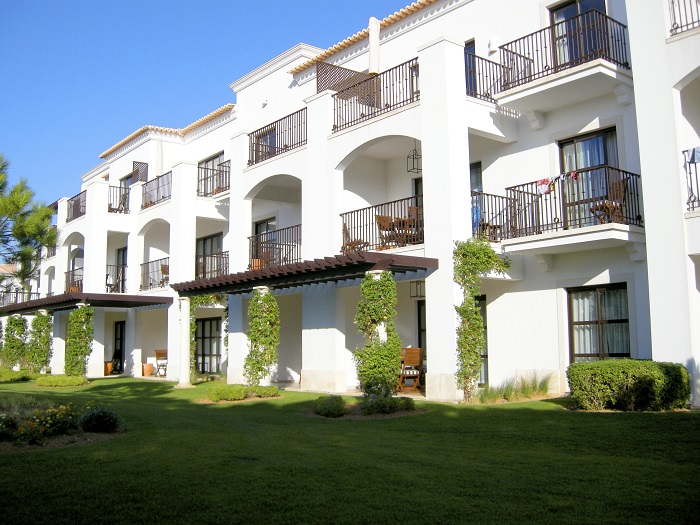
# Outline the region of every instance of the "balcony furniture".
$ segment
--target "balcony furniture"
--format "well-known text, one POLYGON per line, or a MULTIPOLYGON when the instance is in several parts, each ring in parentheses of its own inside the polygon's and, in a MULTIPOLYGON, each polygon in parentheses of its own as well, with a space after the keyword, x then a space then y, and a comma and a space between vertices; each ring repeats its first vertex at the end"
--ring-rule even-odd
POLYGON ((378 228, 380 244, 377 248, 379 250, 389 249, 400 245, 400 237, 395 230, 396 224, 391 215, 375 215, 375 220, 378 228))
POLYGON ((589 209, 602 224, 615 222, 622 223, 624 215, 624 205, 626 186, 626 181, 625 179, 610 183, 609 191, 606 199, 595 202, 589 209))
POLYGON ((166 377, 167 371, 167 365, 168 361, 167 354, 167 350, 160 349, 155 351, 156 363, 156 372, 155 377, 166 377))
POLYGON ((161 287, 165 287, 168 285, 169 281, 169 264, 161 264, 161 274, 160 285, 161 287))
POLYGON ((401 368, 399 377, 398 390, 401 392, 409 391, 414 392, 418 391, 420 387, 420 382, 423 363, 423 348, 409 347, 401 349, 401 368), (407 379, 411 381, 410 387, 406 383, 407 379))
POLYGON ((501 225, 488 223, 481 220, 478 225, 478 236, 487 240, 490 242, 499 242, 501 235, 501 225))
POLYGON ((353 240, 350 235, 349 231, 346 224, 344 222, 343 227, 343 244, 341 248, 341 253, 345 255, 349 253, 357 253, 366 249, 369 245, 367 242, 361 239, 357 239, 353 240))

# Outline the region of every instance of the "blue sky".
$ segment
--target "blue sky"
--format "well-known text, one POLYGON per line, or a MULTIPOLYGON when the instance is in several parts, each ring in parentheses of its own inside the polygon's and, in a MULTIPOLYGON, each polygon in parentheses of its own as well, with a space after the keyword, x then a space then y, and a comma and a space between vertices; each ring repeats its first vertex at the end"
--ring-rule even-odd
POLYGON ((10 182, 26 177, 40 202, 50 203, 61 197, 71 197, 80 191, 80 176, 100 162, 100 153, 145 124, 179 128, 236 99, 228 84, 300 42, 326 48, 366 27, 370 15, 381 19, 409 4, 412 0, 272 0, 248 2, 240 0, 1 0, 0 57, 0 151, 10 163, 10 182))

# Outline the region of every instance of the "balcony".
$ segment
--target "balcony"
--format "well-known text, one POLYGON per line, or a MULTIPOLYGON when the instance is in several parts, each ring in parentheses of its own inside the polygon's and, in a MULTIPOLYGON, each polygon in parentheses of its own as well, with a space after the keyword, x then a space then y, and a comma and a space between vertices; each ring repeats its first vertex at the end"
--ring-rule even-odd
MULTIPOLYGON (((640 179, 639 175, 608 166, 599 166, 537 181, 506 188, 507 197, 476 192, 472 192, 472 235, 485 237, 492 242, 507 241, 558 232, 564 235, 575 235, 575 230, 606 225, 643 226, 640 203, 640 179)), ((601 246, 609 245, 610 238, 603 234, 601 246)), ((604 229, 612 230, 615 226, 604 229)))
POLYGON ((344 254, 363 251, 386 250, 424 243, 424 223, 422 201, 422 195, 410 197, 340 214, 343 225, 343 244, 340 252, 344 254))
POLYGON ((476 55, 469 52, 465 51, 465 71, 467 91, 468 96, 491 102, 495 102, 494 95, 503 89, 504 80, 507 76, 507 69, 502 65, 476 55))
POLYGON ((79 268, 76 268, 72 270, 65 273, 65 289, 66 293, 81 293, 83 289, 83 267, 79 268))
POLYGON ((671 26, 670 33, 671 36, 699 27, 700 27, 700 5, 697 0, 669 0, 669 6, 671 26))
POLYGON ((67 215, 66 222, 69 222, 80 217, 84 216, 86 212, 86 191, 84 191, 73 197, 67 201, 67 215))
POLYGON ((249 155, 248 166, 252 165, 305 145, 307 141, 307 131, 306 108, 296 112, 263 127, 249 134, 249 155))
POLYGON ((142 291, 167 287, 169 284, 169 257, 151 261, 141 264, 141 283, 140 288, 142 291))
POLYGON ((496 98, 500 104, 521 112, 536 111, 548 111, 611 93, 621 83, 631 86, 631 77, 626 71, 630 69, 627 48, 626 26, 596 10, 592 10, 500 46, 501 62, 505 72, 502 89, 496 98))
POLYGON ((113 213, 118 213, 129 214, 129 194, 130 192, 128 187, 114 186, 109 186, 108 203, 108 212, 113 213))
POLYGON ((699 158, 696 162, 692 162, 695 158, 695 150, 700 151, 700 148, 693 148, 693 149, 683 151, 685 161, 686 173, 686 179, 688 191, 687 208, 687 212, 692 212, 700 209, 700 177, 698 173, 698 166, 699 158), (692 161, 688 161, 689 157, 692 161))
POLYGON ((171 198, 172 192, 172 172, 168 172, 144 184, 142 188, 142 209, 145 209, 158 203, 171 198))
POLYGON ((359 82, 338 92, 334 96, 334 123, 332 131, 336 132, 376 117, 419 100, 420 95, 419 86, 419 69, 417 57, 398 66, 359 82))
POLYGON ((225 191, 229 190, 230 186, 230 160, 221 163, 215 168, 198 167, 198 178, 197 195, 203 197, 210 196, 214 196, 225 191))
POLYGON ((249 237, 249 270, 258 270, 275 266, 295 263, 301 261, 301 225, 293 226, 270 231, 249 237))
POLYGON ((106 280, 105 284, 107 293, 126 293, 126 272, 127 268, 126 265, 107 265, 106 270, 106 280))
POLYGON ((0 307, 4 307, 13 304, 18 304, 26 302, 32 300, 39 299, 41 295, 37 292, 31 292, 23 290, 16 290, 12 291, 8 291, 0 293, 0 307))
POLYGON ((197 255, 195 262, 195 279, 204 279, 213 278, 229 274, 229 251, 214 254, 204 255, 197 255))

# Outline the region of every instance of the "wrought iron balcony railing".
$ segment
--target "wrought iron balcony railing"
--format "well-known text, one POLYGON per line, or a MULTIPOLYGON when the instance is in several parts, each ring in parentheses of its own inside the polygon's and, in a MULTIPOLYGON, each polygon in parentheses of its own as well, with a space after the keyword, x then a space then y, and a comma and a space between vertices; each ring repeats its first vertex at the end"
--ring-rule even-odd
POLYGON ((169 257, 159 259, 141 264, 141 290, 147 290, 167 287, 169 284, 169 257))
POLYGON ((491 102, 495 102, 493 96, 501 91, 505 79, 507 75, 506 68, 500 64, 465 51, 465 70, 467 94, 468 96, 491 102))
POLYGON ((230 160, 221 163, 215 168, 198 167, 198 181, 197 196, 213 196, 223 192, 230 188, 230 160))
POLYGON ((420 95, 419 84, 419 71, 418 58, 411 60, 344 89, 333 95, 334 101, 334 120, 333 131, 335 132, 376 117, 382 114, 419 100, 420 95))
POLYGON ((229 274, 229 251, 206 255, 197 255, 195 262, 195 279, 200 279, 213 278, 229 274))
POLYGON ((409 245, 422 244, 424 240, 424 222, 422 200, 422 195, 418 195, 340 214, 343 224, 343 244, 341 248, 341 253, 346 254, 352 252, 392 249, 409 245))
POLYGON ((86 191, 84 191, 73 197, 67 201, 67 217, 66 222, 69 222, 80 217, 85 215, 86 211, 86 191))
POLYGON ((116 186, 109 186, 108 205, 108 212, 113 213, 129 213, 129 200, 130 190, 128 187, 116 186))
POLYGON ((674 35, 700 26, 700 5, 697 0, 669 0, 669 6, 671 27, 670 34, 674 35))
POLYGON ((626 26, 596 10, 592 10, 555 24, 508 43, 500 46, 501 61, 507 72, 502 89, 509 89, 558 72, 571 67, 598 59, 603 59, 616 65, 628 69, 626 26))
POLYGON ((293 226, 267 232, 249 237, 249 248, 250 258, 249 269, 253 270, 257 270, 270 267, 299 262, 301 261, 301 225, 293 226))
POLYGON ((142 210, 164 200, 170 199, 172 194, 172 172, 168 172, 146 183, 142 188, 142 210))
POLYGON ((81 267, 65 272, 65 289, 66 293, 78 293, 82 292, 83 288, 83 268, 81 267))
POLYGON ((700 152, 700 148, 693 148, 693 149, 682 151, 685 158, 685 164, 687 188, 688 197, 687 202, 687 211, 692 212, 690 211, 700 210, 700 179, 698 167, 698 163, 700 163, 700 158, 696 158, 697 152, 700 152))
POLYGON ((107 293, 126 293, 126 273, 127 269, 126 265, 107 265, 106 270, 106 280, 105 285, 107 293))
POLYGON ((611 166, 600 166, 576 171, 550 178, 506 188, 506 197, 476 192, 472 192, 472 230, 474 235, 484 236, 493 242, 539 234, 611 223, 643 226, 640 202, 640 176, 611 166))
POLYGON ((41 298, 39 292, 31 292, 24 290, 11 290, 9 291, 0 292, 0 307, 4 307, 13 304, 18 304, 41 298))
POLYGON ((249 134, 249 166, 305 145, 307 141, 307 132, 306 107, 265 126, 249 134))

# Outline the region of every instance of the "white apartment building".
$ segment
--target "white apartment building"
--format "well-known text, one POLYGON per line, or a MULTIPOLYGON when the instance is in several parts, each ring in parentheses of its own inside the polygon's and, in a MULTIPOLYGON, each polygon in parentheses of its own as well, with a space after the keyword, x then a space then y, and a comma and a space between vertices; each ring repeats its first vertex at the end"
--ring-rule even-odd
POLYGON ((230 383, 243 382, 248 301, 254 288, 266 286, 279 302, 281 321, 280 357, 269 381, 312 391, 345 393, 358 387, 352 350, 362 342, 354 322, 361 278, 371 270, 392 270, 398 286, 397 329, 403 345, 425 348, 424 382, 426 399, 456 401, 456 310, 462 292, 453 281, 453 242, 484 234, 513 263, 507 275, 483 278, 480 299, 487 338, 481 382, 495 385, 512 378, 551 374, 553 392, 567 391, 566 369, 573 361, 625 357, 680 362, 694 375, 693 401, 700 405, 700 208, 695 147, 700 145, 700 17, 697 0, 419 0, 325 50, 300 43, 229 85, 237 98, 182 130, 146 125, 99 155, 102 162, 83 176, 81 194, 57 201, 58 246, 42 260, 39 298, 4 306, 3 315, 46 309, 54 313, 53 373, 62 373, 68 312, 79 302, 95 307, 95 338, 87 375, 100 377, 111 360, 125 375, 142 376, 142 363, 154 363, 156 349, 168 349, 167 378, 188 385, 190 297, 218 292, 228 296, 228 306, 197 308, 197 367, 199 372, 224 375, 230 383))

